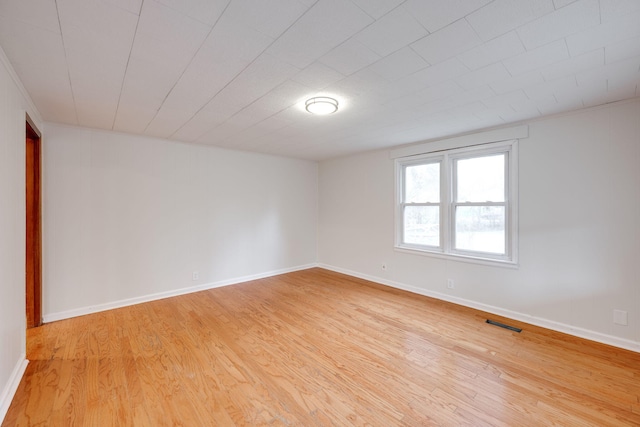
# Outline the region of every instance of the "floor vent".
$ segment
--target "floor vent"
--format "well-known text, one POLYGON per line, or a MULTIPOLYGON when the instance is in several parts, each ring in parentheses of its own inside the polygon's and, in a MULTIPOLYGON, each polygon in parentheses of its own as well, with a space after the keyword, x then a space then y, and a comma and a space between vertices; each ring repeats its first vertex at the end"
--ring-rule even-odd
POLYGON ((510 330, 520 333, 522 330, 523 329, 519 328, 491 320, 487 319, 486 322, 487 323, 493 325, 510 330))

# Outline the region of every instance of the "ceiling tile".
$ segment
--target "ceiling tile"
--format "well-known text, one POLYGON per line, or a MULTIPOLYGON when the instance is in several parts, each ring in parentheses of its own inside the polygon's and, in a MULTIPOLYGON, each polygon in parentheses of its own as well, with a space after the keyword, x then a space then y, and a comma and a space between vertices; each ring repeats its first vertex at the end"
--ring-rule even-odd
POLYGON ((69 58, 70 75, 77 112, 78 122, 81 126, 92 127, 102 129, 111 129, 115 117, 121 84, 121 80, 113 76, 122 76, 124 67, 111 65, 107 62, 102 62, 97 55, 92 61, 86 61, 84 57, 76 61, 73 57, 69 58), (101 99, 102 103, 95 103, 95 99, 101 99))
POLYGON ((495 97, 495 92, 488 86, 484 86, 461 92, 453 96, 450 96, 444 99, 426 104, 426 108, 432 107, 432 111, 439 111, 448 110, 466 106, 464 105, 475 103, 487 98, 495 97))
POLYGON ((171 72, 170 67, 166 70, 162 69, 162 62, 148 61, 138 58, 132 58, 129 63, 119 102, 115 121, 113 125, 114 130, 136 133, 144 132, 148 124, 154 117, 179 75, 179 72, 171 72))
MULTIPOLYGON (((530 113, 535 112, 537 113, 534 115, 539 115, 539 111, 537 107, 539 102, 541 98, 538 98, 536 103, 525 95, 525 98, 515 99, 509 104, 512 109, 516 112, 530 113)), ((541 101, 545 103, 546 99, 551 99, 549 98, 543 98, 545 101, 541 101)))
POLYGON ((389 108, 392 110, 397 110, 414 109, 422 105, 459 94, 463 91, 455 82, 451 81, 445 82, 396 99, 385 104, 389 108))
POLYGON ((559 62, 568 58, 569 54, 564 40, 560 40, 516 56, 512 58, 504 60, 503 63, 511 74, 515 76, 559 62))
POLYGON ((306 67, 318 58, 349 38, 371 23, 374 20, 353 3, 339 0, 319 0, 314 6, 269 47, 268 53, 281 60, 302 69, 306 67))
POLYGON ((517 90, 526 88, 543 82, 544 80, 540 71, 533 71, 497 82, 495 82, 490 85, 497 94, 505 94, 517 90))
MULTIPOLYGON (((220 17, 231 0, 191 0, 187 1, 183 0, 150 0, 161 4, 183 15, 209 25, 214 25, 220 17)), ((119 0, 123 2, 127 0, 119 0)))
POLYGON ((511 77, 511 76, 502 63, 496 63, 485 67, 463 75, 459 77, 455 80, 458 85, 467 90, 490 84, 498 81, 502 81, 511 77))
POLYGON ((271 38, 245 26, 240 22, 223 17, 214 28, 188 67, 172 89, 157 114, 147 128, 147 132, 157 136, 168 137, 206 105, 214 96, 249 66, 263 50, 273 42, 271 38))
POLYGON ((535 104, 531 104, 530 108, 519 111, 508 112, 506 110, 501 113, 501 117, 505 123, 509 123, 518 122, 532 119, 540 115, 539 109, 537 108, 535 104))
POLYGON ((308 10, 309 6, 305 5, 297 0, 247 0, 231 2, 225 13, 232 19, 244 22, 244 24, 275 39, 278 37, 308 10))
POLYGON ((244 108, 263 96, 268 92, 281 84, 300 70, 269 55, 262 55, 209 101, 206 106, 176 132, 176 137, 194 141, 219 124, 225 121, 244 108), (206 127, 206 123, 214 113, 218 119, 211 125, 206 127))
POLYGON ((177 140, 189 142, 194 142, 203 135, 224 122, 240 110, 240 108, 217 103, 214 103, 203 108, 198 111, 187 121, 183 124, 173 133, 169 137, 177 140))
POLYGON ((640 11, 636 11, 608 21, 594 28, 588 29, 567 37, 566 43, 572 56, 576 56, 586 52, 600 48, 613 43, 640 36, 640 25, 637 24, 640 22, 640 11))
POLYGON ((259 99, 247 106, 231 117, 226 121, 234 124, 245 127, 251 126, 271 117, 283 110, 289 108, 298 103, 299 94, 308 92, 309 88, 292 81, 287 81, 275 88, 259 99))
POLYGON ((103 56, 109 57, 109 59, 125 57, 125 62, 130 50, 138 21, 138 15, 127 11, 106 2, 89 2, 81 0, 57 0, 60 24, 63 28, 62 32, 67 53, 71 52, 75 54, 93 54, 98 51, 103 56))
POLYGON ((365 68, 327 87, 327 90, 344 96, 348 98, 362 95, 378 87, 389 84, 388 82, 370 69, 365 68))
POLYGON ((554 114, 566 111, 564 105, 558 104, 557 100, 554 96, 550 96, 543 100, 538 100, 535 102, 536 108, 540 111, 542 115, 547 115, 554 114))
POLYGON ((28 90, 29 95, 36 104, 39 111, 48 121, 67 124, 78 125, 76 110, 67 72, 66 68, 50 63, 48 64, 41 64, 43 68, 30 66, 23 67, 19 65, 14 65, 16 72, 20 74, 20 79, 28 90), (46 79, 42 77, 41 69, 47 69, 46 79))
POLYGON ((605 23, 612 20, 620 19, 629 14, 636 14, 640 9, 640 1, 636 0, 600 0, 600 7, 602 22, 605 23))
POLYGON ((79 125, 104 129, 111 129, 115 118, 121 88, 139 17, 135 14, 109 3, 92 4, 78 0, 59 0, 57 3, 59 11, 66 56, 79 125), (100 99, 101 103, 96 103, 95 99, 100 99))
POLYGON ((68 78, 66 67, 66 61, 62 37, 59 32, 53 32, 43 28, 32 26, 0 15, 0 40, 4 51, 10 59, 13 65, 20 64, 21 68, 32 67, 39 68, 41 72, 47 68, 47 64, 57 67, 61 67, 64 74, 68 78))
POLYGON ((546 15, 521 27, 517 31, 519 36, 527 50, 530 50, 560 39, 572 34, 594 27, 600 23, 600 9, 598 0, 580 0, 554 12, 546 15))
POLYGON ((485 5, 491 2, 491 0, 448 0, 444 2, 440 0, 408 0, 403 6, 430 32, 434 32, 454 22, 479 9, 485 5))
POLYGON ((591 87, 589 91, 583 94, 582 99, 582 103, 583 107, 588 107, 595 106, 615 101, 614 95, 606 90, 606 86, 602 86, 598 87, 595 86, 591 87))
POLYGON ((245 69, 232 81, 227 85, 213 98, 211 102, 224 102, 229 105, 237 106, 243 108, 252 103, 283 83, 291 77, 299 72, 299 69, 267 54, 264 54, 259 57, 249 66, 245 69))
POLYGON ((409 47, 405 47, 382 59, 369 67, 386 80, 393 81, 407 76, 429 66, 429 64, 419 55, 409 47))
POLYGON ((640 56, 640 37, 634 37, 623 41, 610 44, 605 47, 605 55, 606 63, 611 63, 622 60, 631 58, 636 56, 640 56))
POLYGON ((355 38, 377 53, 382 56, 386 56, 423 37, 429 33, 414 19, 414 17, 402 7, 398 7, 369 26, 361 31, 355 38))
POLYGON ((109 4, 113 6, 137 15, 140 13, 141 8, 143 0, 103 0, 104 2, 109 4))
POLYGON ((575 57, 544 67, 541 72, 546 81, 575 74, 583 71, 602 66, 604 65, 604 49, 599 49, 594 51, 575 57))
MULTIPOLYGON (((137 28, 136 37, 142 36, 152 40, 146 43, 151 46, 158 45, 161 49, 163 45, 168 45, 166 54, 160 49, 153 49, 163 55, 161 59, 166 60, 173 57, 180 45, 188 51, 187 56, 191 56, 198 48, 210 31, 211 25, 202 23, 195 19, 184 15, 155 1, 151 0, 144 3, 142 11, 137 28)), ((148 46, 143 44, 136 53, 139 55, 143 55, 148 46)))
POLYGON ((346 76, 351 74, 375 62, 382 57, 354 38, 349 40, 338 46, 320 58, 320 62, 346 76))
POLYGON ((393 83, 396 91, 399 95, 408 94, 455 79, 455 78, 468 72, 469 71, 457 58, 453 58, 440 63, 423 69, 393 83))
POLYGON ((61 34, 0 16, 0 43, 32 99, 40 112, 46 120, 69 124, 77 124, 77 118, 61 34))
POLYGON ((314 62, 296 75, 292 77, 292 80, 311 88, 319 90, 324 88, 331 84, 344 78, 345 76, 332 68, 325 65, 319 62, 314 62))
POLYGON ((577 0, 553 0, 555 9, 559 9, 568 5, 576 1, 577 0))
POLYGON ((274 115, 256 124, 254 127, 261 130, 262 134, 268 134, 285 127, 291 125, 292 121, 284 119, 278 115, 274 115))
POLYGON ((280 120, 274 117, 271 117, 249 127, 238 133, 234 136, 239 137, 239 141, 233 141, 234 148, 249 149, 255 148, 266 143, 267 139, 273 138, 270 134, 289 125, 289 123, 280 120))
POLYGON ((228 121, 227 121, 208 131, 197 139, 196 142, 202 143, 206 143, 221 146, 229 146, 223 143, 226 141, 234 135, 246 129, 248 126, 241 125, 228 121))
POLYGON ((525 51, 523 44, 515 31, 512 31, 487 42, 459 55, 458 58, 469 68, 474 70, 485 66, 519 54, 525 51))
POLYGON ((496 0, 466 17, 467 20, 476 31, 483 41, 487 41, 521 26, 553 11, 554 7, 552 0, 496 0))
POLYGON ((370 16, 375 19, 378 19, 405 1, 403 0, 351 0, 370 16))
POLYGON ((481 41, 475 32, 467 22, 463 19, 431 34, 412 44, 410 46, 430 64, 436 64, 469 50, 479 45, 481 41))
POLYGON ((210 31, 210 27, 155 2, 145 3, 128 64, 114 126, 115 130, 137 133, 142 133, 155 116, 167 96, 202 45, 210 31), (166 36, 175 32, 175 38, 166 36), (174 28, 169 33, 166 28, 174 28))
POLYGON ((505 94, 486 99, 482 101, 487 107, 494 109, 503 107, 507 107, 511 108, 512 104, 521 105, 524 103, 530 102, 530 100, 525 93, 521 90, 517 90, 505 94))
POLYGON ((575 78, 579 86, 587 86, 591 84, 597 84, 598 82, 607 81, 614 86, 618 86, 623 85, 627 82, 633 81, 640 76, 640 57, 634 57, 629 59, 606 65, 576 74, 575 78))
POLYGON ((547 81, 543 83, 529 87, 524 89, 524 91, 531 100, 535 100, 564 93, 573 91, 576 86, 576 81, 573 76, 569 76, 553 80, 547 81))
MULTIPOLYGON (((156 111, 152 109, 145 103, 135 103, 119 104, 116 115, 116 119, 112 125, 112 130, 120 132, 132 133, 133 134, 140 134, 144 133, 145 127, 151 118, 153 118, 156 111)), ((152 135, 156 137, 161 135, 152 135)))
MULTIPOLYGON (((475 112, 474 115, 484 123, 492 123, 488 127, 498 126, 504 124, 506 121, 501 117, 500 113, 506 110, 502 109, 491 109, 487 108, 486 110, 479 112, 475 112)), ((511 109, 507 111, 512 111, 511 109)))
POLYGON ((55 1, 29 0, 22 0, 18 1, 0 1, 0 18, 5 18, 7 22, 10 20, 15 21, 55 33, 60 33, 60 29, 57 12, 57 7, 55 1))
POLYGON ((627 99, 635 97, 637 88, 640 83, 640 73, 635 80, 624 81, 622 82, 608 81, 607 88, 607 92, 612 100, 616 100, 627 99))

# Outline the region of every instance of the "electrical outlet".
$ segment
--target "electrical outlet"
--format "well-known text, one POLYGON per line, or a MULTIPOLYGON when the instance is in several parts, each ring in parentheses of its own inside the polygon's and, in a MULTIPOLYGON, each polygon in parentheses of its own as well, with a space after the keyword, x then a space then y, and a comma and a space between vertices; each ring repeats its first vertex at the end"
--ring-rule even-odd
POLYGON ((447 288, 450 289, 454 289, 455 287, 455 283, 453 279, 447 279, 447 288))
POLYGON ((614 324, 626 326, 628 326, 628 315, 627 311, 620 310, 614 309, 613 314, 613 318, 614 324))
POLYGON ((192 280, 194 281, 199 280, 199 272, 197 271, 193 271, 192 276, 192 280))

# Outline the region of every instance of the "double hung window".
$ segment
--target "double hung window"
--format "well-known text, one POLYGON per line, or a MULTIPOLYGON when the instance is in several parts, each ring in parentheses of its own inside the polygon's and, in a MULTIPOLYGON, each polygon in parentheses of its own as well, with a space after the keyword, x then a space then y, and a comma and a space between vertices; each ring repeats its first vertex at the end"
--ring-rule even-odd
POLYGON ((397 180, 396 247, 403 249, 463 258, 515 264, 517 260, 517 192, 516 169, 517 141, 508 141, 396 159, 397 180))

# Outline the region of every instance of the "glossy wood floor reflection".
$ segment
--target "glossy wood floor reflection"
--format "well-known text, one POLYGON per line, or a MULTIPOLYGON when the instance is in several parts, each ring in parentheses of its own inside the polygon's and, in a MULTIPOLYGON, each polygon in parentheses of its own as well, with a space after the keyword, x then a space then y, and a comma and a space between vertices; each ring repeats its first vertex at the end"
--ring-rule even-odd
POLYGON ((640 425, 640 355, 511 321, 507 322, 525 328, 520 334, 486 324, 484 313, 381 286, 318 268, 48 324, 28 332, 29 366, 2 426, 331 426, 366 425, 381 426, 458 425, 484 426, 609 426, 640 425))

